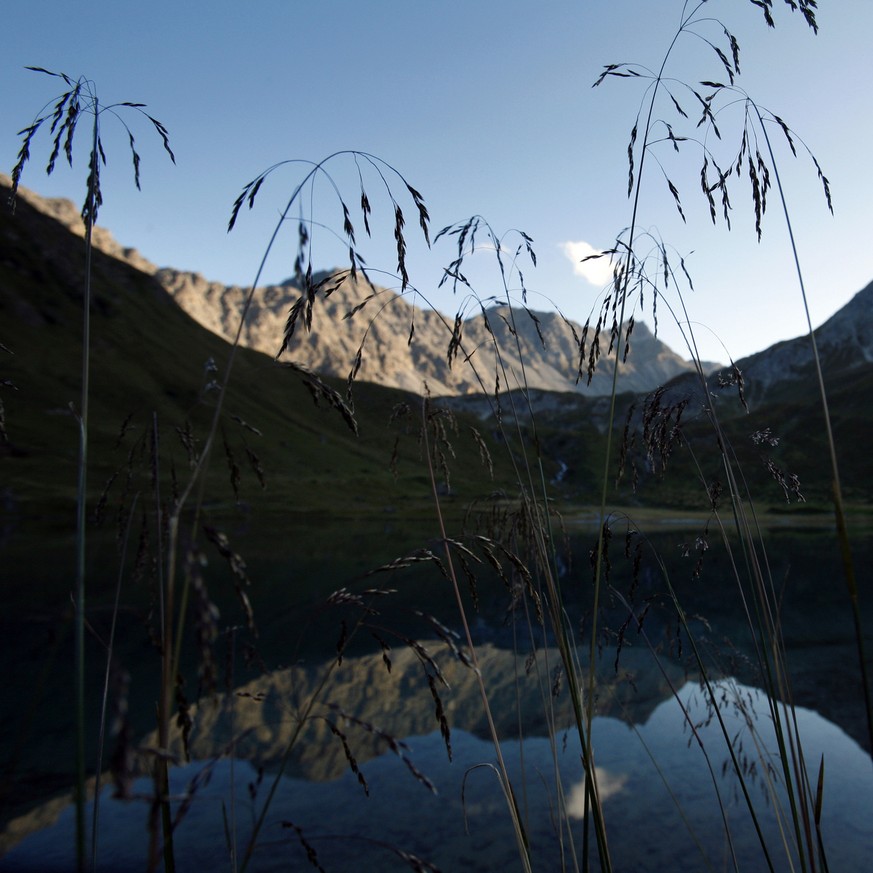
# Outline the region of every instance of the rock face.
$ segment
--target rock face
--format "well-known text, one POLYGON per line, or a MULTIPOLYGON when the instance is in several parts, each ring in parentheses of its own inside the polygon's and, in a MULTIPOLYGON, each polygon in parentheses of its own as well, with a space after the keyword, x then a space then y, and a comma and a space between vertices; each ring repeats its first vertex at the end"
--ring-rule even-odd
MULTIPOLYGON (((23 186, 19 186, 17 196, 39 211, 53 218, 73 233, 84 238, 85 228, 79 209, 72 201, 64 198, 43 198, 23 186)), ((154 274, 158 268, 140 255, 135 248, 125 247, 118 243, 109 231, 102 227, 94 226, 92 233, 92 242, 94 247, 109 255, 125 262, 144 273, 154 274)), ((0 187, 11 187, 11 177, 0 172, 0 187)))
MULTIPOLYGON (((433 395, 457 395, 494 392, 496 384, 504 391, 525 384, 536 389, 599 395, 610 393, 615 356, 605 354, 608 337, 600 337, 604 352, 590 386, 585 376, 577 380, 583 329, 554 313, 538 313, 492 305, 460 323, 433 310, 419 308, 391 291, 372 286, 360 278, 347 278, 326 296, 321 290, 313 300, 311 330, 306 328, 302 314, 282 356, 322 373, 346 378, 361 351, 358 378, 419 393, 426 387, 433 395)), ((244 304, 246 289, 208 282, 199 275, 164 269, 155 274, 184 310, 211 330, 232 340, 244 304)), ((641 323, 633 330, 630 355, 620 371, 619 390, 645 392, 693 367, 652 335, 641 323)), ((288 314, 303 294, 290 282, 256 289, 241 336, 243 344, 274 355, 279 351, 288 314)), ((332 288, 336 280, 325 275, 325 288, 332 288)))
MULTIPOLYGON (((873 281, 854 296, 851 301, 815 330, 816 343, 825 375, 853 369, 873 362, 873 281)), ((808 335, 782 342, 738 362, 738 367, 744 374, 750 399, 759 399, 771 385, 781 382, 797 382, 813 379, 813 355, 808 335)))
MULTIPOLYGON (((611 392, 615 356, 605 354, 610 338, 601 336, 602 356, 590 385, 586 375, 579 379, 581 327, 553 312, 537 313, 493 305, 459 322, 460 337, 453 317, 420 306, 384 288, 373 287, 360 278, 346 280, 328 295, 320 291, 313 303, 311 330, 300 319, 283 357, 317 372, 345 378, 354 367, 359 350, 361 354, 357 378, 418 393, 426 388, 434 395, 460 395, 507 390, 525 384, 535 389, 599 396, 611 392), (461 342, 448 361, 453 334, 461 342)), ((134 249, 119 245, 107 230, 96 227, 92 239, 98 249, 158 279, 175 300, 191 316, 214 333, 233 341, 248 289, 209 281, 199 274, 154 266, 134 249)), ((633 330, 630 355, 620 370, 619 391, 647 392, 679 374, 693 371, 693 367, 654 337, 644 324, 638 324, 633 330)), ((290 282, 256 289, 240 337, 242 344, 274 356, 280 348, 289 311, 301 297, 301 290, 290 282)), ((77 208, 70 200, 42 198, 21 187, 18 196, 82 237, 85 229, 77 208)), ((590 346, 585 347, 584 371, 590 346)))

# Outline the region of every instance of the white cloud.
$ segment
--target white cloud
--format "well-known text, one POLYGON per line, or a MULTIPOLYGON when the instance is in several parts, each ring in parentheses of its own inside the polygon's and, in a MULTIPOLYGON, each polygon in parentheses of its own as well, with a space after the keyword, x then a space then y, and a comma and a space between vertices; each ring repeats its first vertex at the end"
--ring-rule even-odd
POLYGON ((568 241, 560 244, 560 247, 567 258, 572 262, 574 273, 593 285, 599 287, 604 286, 611 281, 613 273, 613 266, 606 256, 582 262, 585 257, 599 254, 601 250, 593 247, 585 241, 568 241))
MULTIPOLYGON (((628 776, 624 774, 615 775, 595 765, 595 776, 600 800, 604 801, 613 796, 622 793, 628 780, 628 776)), ((567 803, 567 815, 573 819, 583 819, 585 814, 585 778, 573 785, 567 803)))

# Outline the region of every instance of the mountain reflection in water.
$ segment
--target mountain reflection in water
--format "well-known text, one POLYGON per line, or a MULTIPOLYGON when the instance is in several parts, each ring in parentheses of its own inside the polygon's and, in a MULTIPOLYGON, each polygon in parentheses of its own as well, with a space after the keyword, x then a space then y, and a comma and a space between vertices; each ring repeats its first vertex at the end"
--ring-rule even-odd
MULTIPOLYGON (((308 869, 305 852, 287 821, 303 829, 326 871, 410 869, 391 845, 429 860, 446 873, 520 867, 501 786, 487 764, 494 760, 475 676, 434 633, 421 611, 451 624, 452 608, 444 578, 416 575, 412 568, 390 577, 397 594, 381 600, 379 621, 422 643, 451 687, 436 685, 451 731, 452 763, 448 757, 421 653, 391 635, 390 672, 373 637, 364 633, 333 674, 288 762, 255 854, 254 870, 308 869), (370 789, 366 797, 328 720, 344 735, 370 789), (435 797, 389 746, 386 736, 407 744, 396 748, 439 789, 435 797)), ((604 605, 598 667, 593 744, 614 865, 617 870, 707 869, 731 868, 718 796, 723 804, 741 869, 761 869, 762 853, 718 728, 709 716, 696 676, 679 655, 675 614, 664 606, 662 581, 642 569, 636 605, 653 603, 645 624, 659 661, 638 633, 626 633, 617 667, 614 641, 628 613, 617 598, 604 605), (714 777, 684 718, 679 700, 698 724, 714 777)), ((223 811, 234 817, 239 847, 243 847, 303 708, 335 657, 339 619, 333 612, 318 621, 314 609, 333 589, 374 584, 364 572, 390 558, 365 551, 377 539, 368 531, 341 553, 330 553, 323 540, 336 532, 322 531, 293 542, 296 563, 277 564, 272 553, 250 558, 262 653, 271 670, 195 707, 190 749, 194 762, 171 770, 174 791, 181 795, 200 773, 193 804, 175 834, 180 869, 232 869, 224 834, 223 811)), ((786 580, 780 615, 810 779, 814 787, 822 753, 825 760, 823 832, 831 870, 866 870, 873 839, 870 817, 873 764, 856 740, 865 734, 844 593, 838 590, 828 541, 806 534, 767 544, 774 579, 786 580)), ((556 763, 575 846, 581 847, 583 789, 579 744, 556 651, 546 646, 531 663, 523 637, 524 615, 507 622, 507 591, 501 581, 480 583, 474 638, 499 735, 531 840, 535 869, 573 869, 570 841, 556 824, 556 763)), ((659 554, 673 556, 673 582, 714 675, 737 676, 718 685, 727 694, 726 717, 776 869, 786 868, 776 811, 784 801, 764 780, 773 751, 768 703, 756 690, 748 628, 724 557, 710 548, 704 578, 693 577, 679 545, 688 533, 669 534, 658 543, 659 554), (756 718, 748 722, 736 699, 750 702, 756 718), (768 751, 758 751, 750 725, 757 729, 768 751)), ((69 718, 68 672, 52 669, 40 726, 13 761, 29 807, 16 809, 3 819, 0 869, 14 871, 72 869, 73 815, 66 798, 47 799, 67 783, 69 718)), ((139 778, 130 789, 141 800, 115 801, 105 788, 101 797, 100 870, 145 869, 151 782, 139 778)), ((49 624, 31 606, 34 569, 10 593, 8 685, 3 689, 5 713, 15 715, 48 650, 39 633, 49 624)), ((141 647, 142 630, 129 618, 131 634, 120 633, 118 659, 134 672, 131 711, 138 746, 155 746, 151 685, 155 654, 141 647)), ((568 615, 584 640, 590 535, 573 537, 572 574, 564 582, 568 615)), ((58 603, 67 595, 63 579, 41 599, 58 603)), ((873 566, 870 544, 861 544, 858 566, 873 566)), ((621 566, 614 561, 611 584, 622 588, 621 566)), ((391 554, 405 554, 405 547, 382 542, 391 554)), ((170 752, 185 759, 177 736, 170 752)), ((98 687, 100 658, 90 685, 98 687)), ((578 652, 584 673, 587 646, 578 652)), ((790 843, 794 828, 782 821, 790 843)))
MULTIPOLYGON (((289 823, 302 829, 326 871, 411 869, 390 847, 427 859, 443 871, 490 871, 519 865, 505 802, 493 770, 494 751, 483 730, 478 689, 472 672, 437 643, 427 643, 451 687, 441 693, 450 722, 453 759, 449 764, 420 662, 411 650, 395 654, 389 675, 380 655, 346 659, 329 691, 357 721, 346 721, 330 706, 315 709, 343 730, 368 786, 368 797, 349 767, 341 744, 320 718, 302 738, 273 801, 254 859, 254 870, 307 869, 306 854, 289 823), (375 732, 405 738, 397 755, 375 732), (434 785, 436 794, 406 766, 405 758, 434 785)), ((601 683, 593 735, 599 781, 616 870, 704 869, 707 862, 721 870, 728 855, 716 794, 724 806, 740 869, 760 869, 761 849, 718 728, 701 687, 673 666, 665 674, 636 667, 631 654, 616 676, 608 651, 601 683), (709 757, 709 766, 682 713, 685 708, 709 757)), ((173 790, 180 798, 195 779, 198 783, 190 809, 176 831, 176 850, 181 869, 230 869, 224 819, 232 804, 241 852, 292 730, 295 711, 316 688, 324 666, 284 670, 237 688, 232 696, 200 707, 190 745, 195 762, 173 770, 173 790), (222 755, 231 736, 239 737, 234 764, 222 755)), ((503 750, 520 801, 537 869, 561 869, 561 853, 570 851, 555 824, 556 764, 577 848, 581 843, 584 789, 578 736, 570 724, 565 692, 556 699, 557 734, 549 736, 536 668, 514 653, 487 646, 479 653, 487 687, 492 688, 503 750), (520 740, 514 707, 501 705, 507 693, 517 700, 526 732, 520 740)), ((873 803, 873 763, 855 742, 815 712, 798 707, 796 716, 813 785, 822 751, 826 757, 823 826, 831 870, 861 870, 873 851, 869 811, 873 803)), ((763 777, 769 761, 779 771, 767 701, 758 690, 726 678, 715 687, 770 850, 780 857, 779 817, 790 832, 785 792, 763 777)), ((138 779, 132 788, 133 801, 112 800, 109 787, 101 795, 101 870, 144 868, 150 780, 138 779)), ((24 840, 3 858, 4 870, 66 871, 73 865, 73 813, 69 806, 51 827, 24 840)), ((556 662, 555 651, 543 651, 538 660, 540 677, 556 662)))

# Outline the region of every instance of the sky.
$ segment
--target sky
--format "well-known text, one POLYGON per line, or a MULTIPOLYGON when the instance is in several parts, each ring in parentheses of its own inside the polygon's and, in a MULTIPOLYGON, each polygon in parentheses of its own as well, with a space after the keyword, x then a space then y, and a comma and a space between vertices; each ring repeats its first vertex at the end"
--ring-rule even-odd
MULTIPOLYGON (((18 134, 63 91, 62 80, 24 69, 32 65, 92 80, 102 104, 141 101, 166 127, 177 164, 170 162, 153 127, 136 109, 120 108, 141 154, 141 191, 136 191, 126 131, 117 117, 102 115, 101 136, 107 158, 99 223, 157 265, 194 271, 221 283, 251 285, 285 203, 311 165, 337 152, 356 150, 374 155, 407 220, 409 280, 418 297, 448 314, 475 310, 465 289, 437 288, 455 254, 455 237, 444 237, 428 249, 417 230, 417 210, 395 170, 425 198, 433 232, 480 214, 503 246, 507 265, 519 264, 531 309, 559 311, 581 323, 600 307, 611 269, 582 257, 611 247, 618 233, 631 224, 633 203, 628 197, 628 139, 639 114, 635 168, 639 169, 649 83, 645 78, 610 78, 592 89, 605 64, 634 64, 637 70, 660 68, 684 13, 682 0, 557 0, 536 4, 520 0, 264 0, 134 4, 125 0, 29 0, 6 9, 4 51, 0 60, 0 170, 10 173, 22 142, 18 134), (280 161, 259 190, 253 209, 244 208, 232 233, 226 233, 232 205, 245 184, 280 161), (510 257, 523 240, 517 230, 530 236, 537 262, 510 257)), ((759 244, 748 177, 734 181, 731 229, 712 223, 699 180, 704 147, 726 167, 736 153, 744 118, 736 94, 716 116, 722 140, 697 123, 700 106, 686 84, 707 95, 701 81, 725 81, 726 73, 705 39, 728 49, 721 23, 738 39, 742 74, 736 83, 760 105, 779 115, 799 137, 796 159, 777 125, 767 126, 785 193, 813 323, 820 324, 873 279, 873 171, 870 164, 873 1, 820 0, 818 36, 781 0, 773 0, 774 30, 766 26, 759 8, 741 0, 708 0, 697 15, 704 20, 674 41, 653 115, 655 143, 645 157, 637 216, 637 252, 644 257, 662 244, 674 268, 682 258, 694 285, 664 288, 657 308, 658 336, 686 358, 689 321, 702 360, 735 360, 806 331, 806 320, 786 223, 776 192, 771 188, 759 244), (799 139, 813 151, 832 190, 834 216, 829 213, 817 173, 799 139), (665 120, 683 141, 678 155, 665 139, 665 120), (679 217, 669 183, 675 184, 686 220, 679 217), (679 117, 669 95, 690 115, 679 117)), ((309 225, 314 269, 344 265, 343 218, 336 191, 348 204, 360 249, 377 283, 399 290, 392 206, 373 166, 345 155, 332 158, 314 185, 303 189, 263 269, 262 282, 279 282, 292 274, 301 216, 309 225), (370 239, 363 231, 358 166, 372 206, 370 239)), ((39 133, 20 183, 42 195, 84 201, 89 133, 82 124, 71 170, 62 160, 45 176, 51 140, 39 133)), ((477 253, 463 268, 480 300, 505 294, 493 249, 482 232, 477 253)), ((634 316, 653 328, 652 293, 647 292, 634 316)), ((506 284, 515 302, 521 283, 511 270, 506 284)))

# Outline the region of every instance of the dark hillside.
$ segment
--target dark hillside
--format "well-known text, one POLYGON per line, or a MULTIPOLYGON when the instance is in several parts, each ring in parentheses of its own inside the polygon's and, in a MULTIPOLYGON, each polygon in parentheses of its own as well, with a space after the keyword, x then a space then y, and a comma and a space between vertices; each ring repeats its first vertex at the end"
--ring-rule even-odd
MULTIPOLYGON (((789 476, 798 476, 800 493, 813 505, 830 502, 832 477, 824 418, 808 335, 780 343, 736 363, 743 378, 743 405, 735 373, 725 369, 708 378, 708 390, 732 452, 740 462, 752 494, 759 500, 779 506, 798 498, 789 476), (779 477, 787 476, 788 493, 779 477)), ((868 504, 873 502, 873 456, 869 450, 873 430, 873 282, 815 331, 827 394, 844 496, 850 502, 868 504)), ((710 480, 723 476, 710 425, 702 413, 705 398, 698 381, 684 375, 668 383, 666 396, 672 404, 687 399, 684 435, 696 457, 686 450, 676 451, 671 459, 672 472, 665 480, 663 492, 690 497, 689 484, 698 477, 698 463, 710 480)))
MULTIPOLYGON (((417 440, 421 401, 403 392, 362 384, 357 387, 354 407, 360 434, 355 437, 340 413, 323 400, 317 408, 301 374, 249 349, 239 350, 218 442, 213 452, 207 499, 232 506, 235 499, 229 482, 232 463, 240 468, 239 499, 245 503, 261 491, 251 450, 262 468, 268 485, 260 500, 285 512, 370 512, 428 497, 429 492, 417 440), (404 432, 395 477, 389 469, 395 437, 404 432), (407 403, 411 411, 400 423, 388 423, 398 403, 407 403)), ((7 526, 37 516, 70 526, 75 510, 77 423, 70 407, 79 408, 84 252, 82 239, 19 197, 14 214, 7 205, 8 187, 0 190, 0 362, 4 431, 0 436, 3 511, 7 526)), ((140 469, 126 488, 150 490, 150 440, 156 421, 161 471, 168 488, 184 483, 190 452, 198 451, 207 433, 218 391, 209 383, 220 377, 228 357, 229 344, 192 321, 155 278, 95 249, 92 336, 89 487, 92 507, 114 470, 140 469)), ((471 451, 459 451, 453 491, 465 499, 493 488, 468 428, 461 426, 457 441, 470 443, 471 451)), ((127 472, 117 478, 109 499, 120 495, 127 472)), ((346 387, 340 380, 325 380, 344 397, 346 387)))

